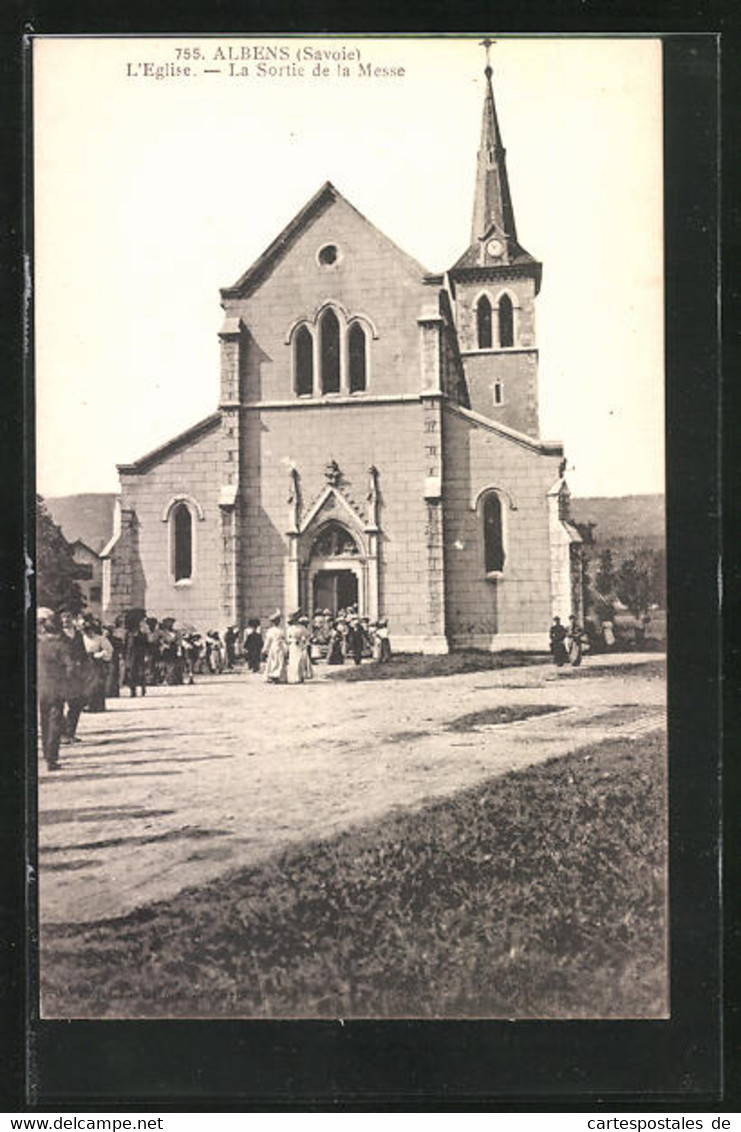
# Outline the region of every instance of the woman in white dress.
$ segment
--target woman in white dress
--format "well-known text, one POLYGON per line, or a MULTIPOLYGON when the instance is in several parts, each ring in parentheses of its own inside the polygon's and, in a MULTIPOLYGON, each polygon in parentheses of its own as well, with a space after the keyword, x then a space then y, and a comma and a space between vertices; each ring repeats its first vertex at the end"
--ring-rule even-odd
POLYGON ((308 618, 302 617, 296 619, 292 619, 288 629, 288 658, 287 681, 291 684, 299 684, 313 678, 313 671, 309 651, 311 637, 308 618))
POLYGON ((287 677, 288 647, 284 631, 281 624, 281 613, 277 611, 270 619, 270 627, 266 633, 264 643, 264 652, 266 657, 265 680, 271 683, 282 684, 286 683, 287 677))

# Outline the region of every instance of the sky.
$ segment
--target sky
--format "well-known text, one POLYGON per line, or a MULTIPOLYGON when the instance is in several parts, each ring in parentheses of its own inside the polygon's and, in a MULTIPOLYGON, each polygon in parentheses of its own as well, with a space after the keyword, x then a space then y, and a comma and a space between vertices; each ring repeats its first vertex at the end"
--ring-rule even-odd
MULTIPOLYGON (((468 246, 485 79, 481 37, 219 37, 42 37, 34 40, 34 272, 37 489, 45 495, 118 490, 116 464, 131 462, 216 409, 219 384, 219 288, 233 283, 327 179, 371 221, 432 272, 448 269, 468 246), (316 61, 317 50, 341 56, 316 61)), ((520 243, 545 266, 537 311, 542 439, 564 441, 571 493, 581 496, 661 492, 664 488, 664 424, 661 46, 655 39, 503 38, 490 49, 498 110, 520 243)))

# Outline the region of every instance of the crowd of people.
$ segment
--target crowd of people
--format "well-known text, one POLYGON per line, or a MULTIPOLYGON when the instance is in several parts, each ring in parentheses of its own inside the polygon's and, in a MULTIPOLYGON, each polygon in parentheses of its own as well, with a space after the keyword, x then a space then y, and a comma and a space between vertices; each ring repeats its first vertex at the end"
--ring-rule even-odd
POLYGON ((221 635, 217 629, 203 634, 190 625, 177 625, 175 618, 149 618, 143 609, 132 610, 106 626, 92 615, 40 608, 37 612, 39 708, 43 755, 50 771, 58 768, 60 745, 79 742, 77 731, 81 713, 106 711, 106 699, 128 693, 130 697, 145 696, 149 686, 193 684, 196 675, 228 673, 245 664, 251 673, 263 673, 268 683, 302 683, 312 678, 315 663, 344 664, 347 659, 359 665, 365 657, 384 662, 390 657, 388 624, 358 617, 357 609, 342 610, 336 617, 327 610, 316 612, 311 622, 300 610, 287 619, 285 629, 280 611, 274 612, 264 637, 259 618, 250 619, 244 632, 233 624, 221 635))
MULTIPOLYGON (((372 623, 369 618, 361 618, 355 608, 340 610, 335 617, 330 610, 317 611, 311 621, 299 611, 289 617, 284 630, 280 611, 276 611, 269 619, 269 625, 259 654, 265 657, 265 679, 271 683, 302 683, 312 678, 314 664, 326 661, 327 665, 338 666, 350 661, 359 666, 365 658, 386 663, 391 655, 388 624, 385 619, 372 623)), ((259 628, 249 628, 245 640, 245 650, 249 647, 250 633, 259 633, 259 628)))

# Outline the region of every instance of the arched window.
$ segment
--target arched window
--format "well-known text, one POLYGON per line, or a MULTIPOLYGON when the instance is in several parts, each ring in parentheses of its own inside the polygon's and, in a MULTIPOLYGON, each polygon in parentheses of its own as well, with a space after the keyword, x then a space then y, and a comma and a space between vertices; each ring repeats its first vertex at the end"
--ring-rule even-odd
POLYGON ((497 492, 489 492, 484 499, 482 516, 483 520, 484 563, 485 573, 501 572, 504 568, 505 555, 504 550, 502 511, 501 500, 497 492))
POLYGON ((294 341, 295 390, 298 395, 311 395, 313 391, 313 340, 310 330, 305 326, 301 326, 296 334, 294 341))
POLYGON ((355 556, 359 554, 359 549, 355 540, 348 530, 340 524, 335 522, 331 522, 322 528, 314 542, 311 552, 312 557, 326 558, 351 555, 355 556))
POLYGON ((291 351, 292 385, 295 396, 310 397, 332 394, 353 394, 367 391, 370 378, 370 356, 371 340, 378 337, 376 329, 366 314, 352 314, 336 302, 325 302, 317 311, 313 319, 304 316, 296 321, 288 331, 285 342, 291 351))
POLYGON ((333 310, 327 309, 322 316, 320 322, 320 350, 322 389, 322 393, 338 393, 340 389, 340 328, 338 319, 333 310))
POLYGON ((192 577, 193 569, 193 525, 191 511, 186 503, 178 503, 172 511, 171 520, 173 527, 172 541, 173 561, 173 574, 175 582, 188 580, 192 577))
POLYGON ((500 347, 512 347, 514 344, 514 318, 512 301, 507 294, 501 296, 498 306, 499 322, 499 343, 500 347))
POLYGON ((349 333, 349 384, 351 393, 363 391, 366 389, 367 370, 366 355, 366 333, 357 321, 351 325, 349 333))
POLYGON ((487 349, 492 347, 492 312, 491 305, 487 296, 483 295, 478 301, 476 309, 477 325, 477 340, 479 349, 487 349))

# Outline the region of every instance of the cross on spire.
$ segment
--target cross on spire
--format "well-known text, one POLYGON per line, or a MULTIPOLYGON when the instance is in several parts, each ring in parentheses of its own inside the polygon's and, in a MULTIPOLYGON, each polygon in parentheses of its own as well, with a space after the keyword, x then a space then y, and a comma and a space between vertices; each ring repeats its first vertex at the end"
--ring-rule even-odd
POLYGON ((497 41, 486 36, 480 43, 479 45, 484 47, 486 52, 486 65, 485 72, 487 77, 491 77, 492 71, 490 57, 490 50, 492 46, 496 44, 497 41))
POLYGON ((487 65, 485 69, 486 83, 482 122, 481 140, 478 155, 472 231, 472 245, 483 239, 494 225, 506 236, 516 241, 516 231, 505 160, 505 151, 500 132, 495 108, 489 52, 495 41, 487 36, 480 43, 487 51, 487 65))

